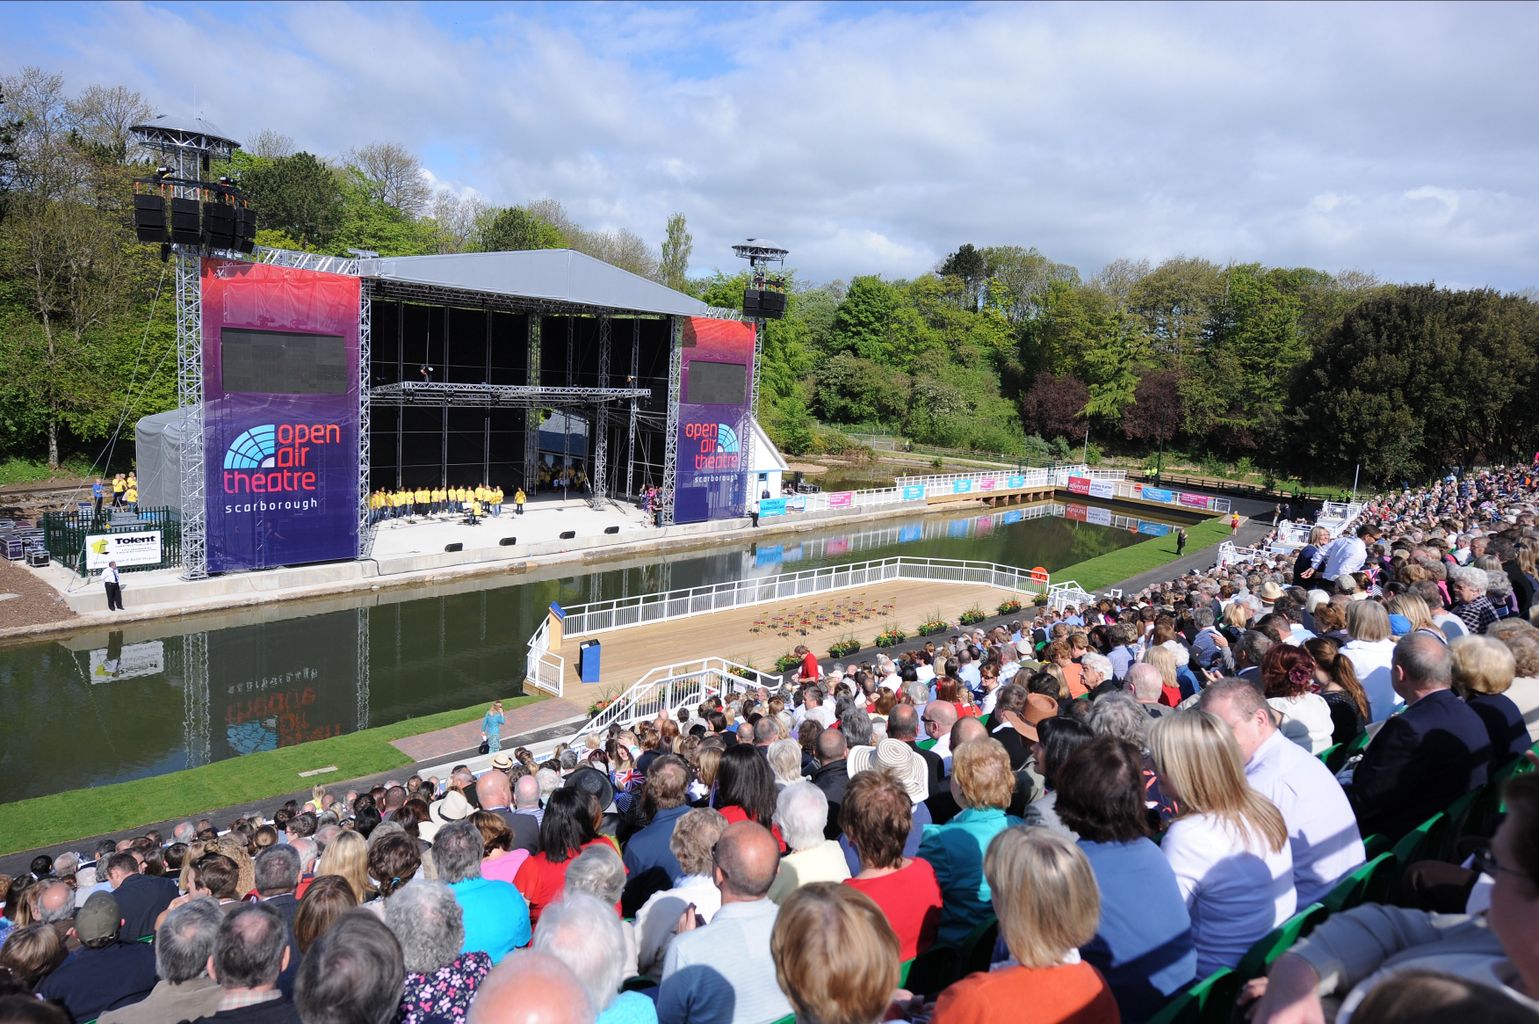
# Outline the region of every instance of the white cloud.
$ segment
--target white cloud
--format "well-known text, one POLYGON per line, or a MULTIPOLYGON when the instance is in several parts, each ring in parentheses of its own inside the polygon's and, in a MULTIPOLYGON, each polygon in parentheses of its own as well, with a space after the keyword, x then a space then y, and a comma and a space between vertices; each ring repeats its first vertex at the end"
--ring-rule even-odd
POLYGON ((241 8, 242 25, 232 31, 219 7, 88 7, 64 32, 59 15, 39 27, 0 13, 0 61, 43 63, 66 73, 73 88, 95 81, 127 83, 170 110, 193 91, 205 115, 237 135, 270 126, 323 154, 378 140, 402 141, 425 155, 435 180, 503 204, 551 195, 592 228, 625 227, 656 243, 671 212, 685 211, 695 237, 694 270, 734 269, 729 244, 749 234, 781 239, 804 280, 921 273, 961 242, 1031 245, 1089 272, 1118 256, 1158 260, 1181 253, 1289 265, 1369 268, 1390 279, 1454 280, 1517 288, 1539 282, 1539 137, 1521 126, 1539 123, 1539 66, 1526 51, 1539 23, 1534 5, 1127 5, 890 7, 580 5, 560 8, 291 5, 241 8), (206 62, 163 60, 119 44, 151 37, 163 52, 238 54, 241 73, 208 74, 206 62))

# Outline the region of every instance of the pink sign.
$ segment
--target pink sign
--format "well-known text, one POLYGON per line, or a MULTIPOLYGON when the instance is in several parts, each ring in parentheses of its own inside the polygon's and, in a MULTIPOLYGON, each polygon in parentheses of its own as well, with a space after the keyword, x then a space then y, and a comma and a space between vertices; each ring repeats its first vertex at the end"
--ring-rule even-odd
POLYGON ((1182 492, 1179 495, 1180 504, 1184 506, 1199 509, 1207 509, 1209 504, 1209 498, 1204 495, 1193 494, 1182 492))
POLYGON ((980 481, 980 488, 983 490, 991 490, 995 488, 996 484, 996 480, 993 478, 985 478, 980 481))
POLYGON ((831 493, 828 498, 828 508, 847 508, 852 506, 853 502, 853 492, 847 491, 841 492, 831 493))

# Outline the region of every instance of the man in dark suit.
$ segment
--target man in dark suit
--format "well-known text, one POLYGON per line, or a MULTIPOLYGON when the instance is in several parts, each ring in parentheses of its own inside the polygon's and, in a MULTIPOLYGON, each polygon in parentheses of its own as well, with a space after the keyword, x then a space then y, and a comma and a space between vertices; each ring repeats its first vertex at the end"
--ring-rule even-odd
POLYGON ((839 729, 824 729, 816 739, 817 766, 812 773, 810 781, 823 792, 828 801, 828 819, 825 831, 825 838, 837 839, 841 832, 839 821, 839 810, 843 802, 850 775, 848 769, 848 744, 845 736, 839 729))
POLYGON ((1412 633, 1396 643, 1391 668, 1394 690, 1405 700, 1406 710, 1388 719, 1368 747, 1354 774, 1348 794, 1364 835, 1379 834, 1395 840, 1472 789, 1486 783, 1489 739, 1480 717, 1451 691, 1451 659, 1447 646, 1432 636, 1412 633))
POLYGON ((632 916, 654 893, 670 888, 683 872, 669 845, 678 820, 691 809, 685 800, 689 779, 688 768, 680 758, 671 754, 664 754, 653 759, 648 768, 644 794, 654 812, 650 822, 630 836, 625 845, 623 858, 628 877, 622 897, 622 909, 632 916))
POLYGON ((154 933, 156 919, 179 894, 176 880, 164 877, 141 874, 138 859, 131 853, 125 851, 112 855, 107 864, 107 878, 113 894, 116 898, 123 922, 119 935, 122 941, 131 942, 154 933))
POLYGON ((272 845, 261 851, 254 863, 254 873, 257 891, 261 901, 279 912, 286 924, 291 928, 298 904, 295 894, 300 874, 300 857, 293 845, 272 845))
POLYGON ((512 786, 508 775, 496 769, 486 772, 478 778, 475 787, 478 803, 481 809, 498 815, 510 829, 512 839, 511 850, 525 849, 533 853, 538 849, 539 825, 532 815, 515 813, 512 809, 512 786))

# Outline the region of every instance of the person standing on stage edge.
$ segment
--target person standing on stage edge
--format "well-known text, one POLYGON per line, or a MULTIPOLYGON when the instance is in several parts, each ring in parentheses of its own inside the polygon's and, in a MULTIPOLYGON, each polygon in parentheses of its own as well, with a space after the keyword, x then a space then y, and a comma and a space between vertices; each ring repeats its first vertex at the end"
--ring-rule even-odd
POLYGON ((94 515, 100 518, 105 493, 102 481, 98 478, 92 486, 92 492, 94 503, 94 515))
POLYGON ((526 494, 521 486, 515 492, 514 499, 516 515, 522 515, 524 512, 524 505, 526 501, 526 494))
POLYGON ((486 743, 488 752, 494 753, 500 750, 500 730, 505 721, 502 702, 498 700, 494 700, 483 718, 482 727, 482 740, 486 743))
POLYGON ((124 610, 121 595, 121 580, 115 561, 109 561, 107 568, 103 573, 103 579, 109 611, 114 610, 124 610))

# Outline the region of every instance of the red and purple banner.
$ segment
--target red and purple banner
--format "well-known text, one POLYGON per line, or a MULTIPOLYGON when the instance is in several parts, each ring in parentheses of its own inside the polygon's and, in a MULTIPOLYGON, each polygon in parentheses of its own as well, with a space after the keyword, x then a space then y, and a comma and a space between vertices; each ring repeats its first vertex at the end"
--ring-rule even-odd
POLYGON ((749 405, 754 368, 755 326, 752 322, 686 317, 683 321, 681 401, 679 411, 674 522, 685 523, 736 517, 744 515, 745 491, 752 420, 749 405))
POLYGON ((208 569, 214 573, 346 559, 356 557, 359 498, 359 347, 360 283, 358 278, 213 258, 203 260, 201 296, 205 391, 204 426, 208 569))

